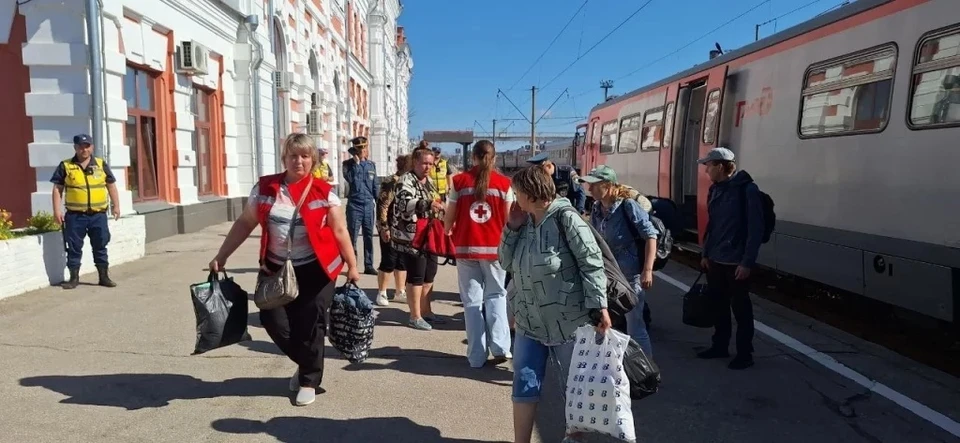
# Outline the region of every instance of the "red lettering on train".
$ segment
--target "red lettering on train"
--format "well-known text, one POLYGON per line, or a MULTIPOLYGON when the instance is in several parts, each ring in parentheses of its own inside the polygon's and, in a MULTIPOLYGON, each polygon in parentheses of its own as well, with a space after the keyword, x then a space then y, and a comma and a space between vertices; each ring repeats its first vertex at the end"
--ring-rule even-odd
POLYGON ((755 115, 763 116, 770 112, 773 104, 773 91, 771 87, 764 87, 759 97, 755 98, 748 103, 747 101, 739 101, 737 104, 737 114, 735 123, 735 127, 739 127, 743 121, 748 117, 755 115))

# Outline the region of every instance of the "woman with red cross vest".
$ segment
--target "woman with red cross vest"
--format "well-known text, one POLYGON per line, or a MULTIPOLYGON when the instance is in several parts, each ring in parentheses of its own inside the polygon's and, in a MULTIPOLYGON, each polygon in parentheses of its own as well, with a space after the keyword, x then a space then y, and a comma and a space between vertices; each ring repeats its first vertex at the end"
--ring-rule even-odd
POLYGON ((456 246, 455 251, 461 299, 464 307, 465 324, 468 340, 467 358, 471 367, 482 368, 488 359, 488 350, 500 361, 511 358, 510 350, 511 340, 507 312, 505 281, 505 271, 498 262, 498 249, 510 206, 514 200, 509 178, 495 171, 495 148, 492 142, 482 139, 474 145, 472 153, 474 167, 453 177, 447 197, 447 207, 444 219, 446 228, 456 246))

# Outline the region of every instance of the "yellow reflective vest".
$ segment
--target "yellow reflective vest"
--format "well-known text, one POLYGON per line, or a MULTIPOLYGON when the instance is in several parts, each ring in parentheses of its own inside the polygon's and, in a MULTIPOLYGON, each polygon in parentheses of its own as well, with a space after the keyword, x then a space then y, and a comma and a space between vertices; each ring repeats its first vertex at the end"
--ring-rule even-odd
POLYGON ((65 190, 65 205, 67 210, 83 212, 90 211, 102 212, 107 210, 109 205, 108 199, 109 195, 106 182, 107 176, 104 170, 102 158, 92 158, 92 164, 88 164, 88 169, 92 169, 92 174, 87 174, 82 166, 74 162, 72 157, 62 161, 65 172, 64 186, 65 190))
POLYGON ((429 176, 436 188, 437 193, 442 194, 448 194, 448 172, 447 159, 442 158, 437 161, 435 168, 430 169, 429 176))
POLYGON ((323 160, 319 165, 315 167, 313 171, 313 175, 316 179, 320 179, 325 180, 331 175, 331 169, 329 164, 327 160, 323 160))

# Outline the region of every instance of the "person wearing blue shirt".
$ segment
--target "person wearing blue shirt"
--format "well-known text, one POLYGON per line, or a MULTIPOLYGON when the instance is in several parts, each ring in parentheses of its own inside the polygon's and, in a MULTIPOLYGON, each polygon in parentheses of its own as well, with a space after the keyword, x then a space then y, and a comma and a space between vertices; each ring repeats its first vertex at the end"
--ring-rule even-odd
POLYGON ((645 291, 653 285, 653 268, 657 247, 656 241, 658 232, 650 220, 649 215, 631 195, 630 189, 618 182, 616 171, 608 166, 600 165, 579 180, 586 185, 595 203, 590 213, 591 225, 600 233, 614 255, 623 274, 631 282, 632 288, 638 297, 638 304, 627 316, 627 332, 641 347, 648 357, 652 357, 652 345, 643 315, 645 303, 645 291))
POLYGON ((378 275, 373 265, 373 234, 376 203, 376 199, 379 192, 379 186, 375 162, 368 160, 369 151, 366 137, 360 136, 351 140, 352 146, 349 151, 353 157, 343 163, 342 174, 348 188, 347 195, 347 222, 352 244, 356 245, 356 238, 358 231, 362 230, 363 239, 364 269, 363 273, 369 275, 378 275))
POLYGON ((558 166, 551 161, 547 152, 543 152, 529 158, 527 162, 533 164, 542 164, 548 173, 553 179, 557 195, 559 197, 567 198, 580 213, 584 214, 586 197, 585 192, 578 182, 579 177, 574 168, 570 166, 558 166))
POLYGON ((707 199, 708 223, 704 236, 701 268, 706 272, 709 294, 714 303, 715 331, 710 348, 698 354, 701 359, 728 358, 728 348, 732 333, 730 314, 731 310, 737 322, 736 341, 737 354, 729 364, 729 368, 738 370, 748 368, 754 364, 752 357, 753 348, 754 324, 752 304, 749 294, 749 278, 756 263, 765 229, 762 198, 759 188, 746 171, 737 169, 734 153, 729 148, 713 148, 705 157, 697 161, 705 167, 705 172, 713 183, 710 188, 707 199))

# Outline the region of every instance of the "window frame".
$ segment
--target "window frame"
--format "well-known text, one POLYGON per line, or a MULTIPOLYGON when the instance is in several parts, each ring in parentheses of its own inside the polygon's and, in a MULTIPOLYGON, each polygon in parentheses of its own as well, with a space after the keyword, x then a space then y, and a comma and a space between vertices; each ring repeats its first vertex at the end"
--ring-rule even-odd
POLYGON ((796 128, 796 132, 799 139, 804 140, 872 134, 876 134, 884 132, 890 123, 893 111, 893 100, 896 90, 896 72, 899 65, 900 48, 894 40, 811 64, 804 72, 801 85, 796 128), (857 86, 866 84, 877 83, 886 80, 890 80, 890 85, 886 108, 888 115, 879 128, 854 130, 825 134, 803 135, 802 129, 804 101, 809 95, 857 86), (860 59, 868 59, 891 48, 894 56, 889 77, 874 74, 866 75, 861 78, 839 81, 831 88, 825 88, 821 85, 810 88, 806 86, 809 76, 814 70, 860 59), (808 92, 811 88, 816 92, 808 92), (870 81, 863 81, 864 77, 870 81))
POLYGON ((960 55, 954 56, 948 59, 933 61, 921 64, 919 61, 923 45, 931 40, 955 34, 960 34, 960 23, 950 25, 924 33, 918 40, 915 46, 911 66, 906 112, 904 117, 906 125, 910 130, 915 131, 950 128, 960 126, 960 121, 954 122, 921 125, 917 125, 912 122, 912 116, 915 88, 914 80, 917 75, 944 69, 960 66, 960 55))
POLYGON ((717 144, 720 128, 723 109, 724 92, 722 87, 717 87, 708 90, 704 98, 704 108, 701 121, 700 138, 700 144, 713 146, 717 144), (713 121, 708 124, 710 98, 714 93, 718 93, 717 106, 717 111, 713 121), (713 131, 712 138, 708 141, 708 131, 713 131))
POLYGON ((619 119, 613 119, 607 121, 600 124, 600 139, 598 145, 598 154, 604 154, 609 155, 616 154, 619 142, 619 119), (604 153, 603 146, 604 126, 609 124, 614 124, 616 129, 612 133, 618 138, 614 142, 610 151, 604 153))
MULTIPOLYGON (((136 169, 137 187, 136 198, 131 199, 134 204, 149 202, 162 201, 162 194, 159 161, 160 150, 159 144, 159 133, 156 129, 159 125, 159 114, 157 100, 157 92, 160 75, 140 65, 127 63, 125 68, 124 81, 126 81, 127 69, 134 71, 134 107, 130 107, 125 95, 124 100, 127 105, 127 111, 128 119, 134 116, 135 120, 137 147, 127 147, 137 149, 137 162, 136 169), (144 118, 153 119, 153 145, 150 151, 152 155, 155 195, 145 197, 143 193, 143 184, 142 163, 147 151, 142 127, 144 118), (142 75, 147 77, 146 84, 152 110, 140 108, 140 87, 137 78, 142 75)), ((133 165, 125 170, 126 182, 126 190, 132 193, 130 171, 133 165)), ((124 121, 124 141, 127 137, 127 121, 124 121)))
POLYGON ((647 110, 643 113, 643 117, 641 121, 640 132, 640 139, 638 143, 638 150, 641 152, 650 152, 662 150, 664 141, 663 136, 666 130, 665 128, 666 112, 666 105, 661 105, 647 110), (662 131, 659 144, 655 147, 643 148, 642 144, 643 142, 643 133, 644 129, 650 126, 654 126, 659 125, 662 131), (650 123, 646 122, 647 116, 652 113, 657 113, 661 113, 661 119, 650 123))
POLYGON ((643 120, 644 114, 642 111, 621 117, 617 125, 617 130, 616 132, 617 138, 614 152, 618 154, 628 154, 638 152, 640 152, 640 137, 643 127, 643 120), (636 117, 640 117, 639 123, 636 129, 628 130, 629 131, 637 131, 637 144, 635 149, 629 151, 621 150, 622 135, 624 134, 623 129, 624 124, 626 121, 636 117))
POLYGON ((213 155, 212 151, 213 147, 213 105, 215 91, 194 84, 192 88, 196 98, 198 111, 201 105, 205 114, 202 119, 199 113, 194 113, 194 126, 193 137, 195 161, 195 175, 196 181, 195 185, 198 196, 207 196, 214 195, 216 192, 213 182, 213 155), (204 161, 201 151, 200 140, 200 130, 206 130, 206 140, 207 144, 206 149, 207 161, 204 161), (202 188, 200 183, 202 175, 201 168, 206 169, 209 191, 202 188))

